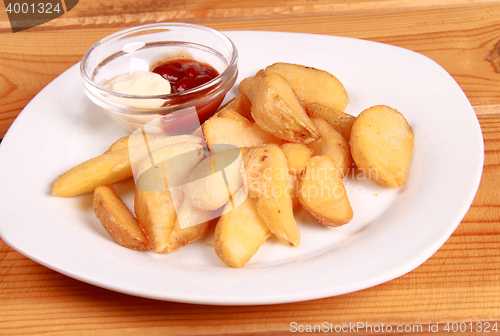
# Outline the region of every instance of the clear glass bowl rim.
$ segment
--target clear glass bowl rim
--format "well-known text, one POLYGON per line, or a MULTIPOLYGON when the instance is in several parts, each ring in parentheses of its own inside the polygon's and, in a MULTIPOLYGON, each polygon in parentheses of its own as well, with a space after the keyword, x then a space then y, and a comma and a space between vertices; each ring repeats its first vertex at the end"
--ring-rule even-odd
POLYGON ((224 86, 223 84, 233 77, 233 73, 237 73, 237 67, 238 53, 235 45, 226 35, 214 29, 204 26, 187 23, 165 22, 163 23, 155 23, 136 26, 118 31, 105 37, 94 44, 84 55, 80 63, 80 69, 81 75, 84 81, 98 90, 110 95, 121 98, 134 99, 168 99, 180 97, 192 94, 197 92, 224 86), (222 73, 211 81, 199 86, 182 92, 160 95, 132 95, 119 93, 105 88, 94 82, 89 75, 85 68, 87 61, 91 54, 96 48, 105 43, 120 36, 142 31, 158 29, 163 29, 167 30, 170 27, 184 27, 192 29, 203 30, 209 33, 216 35, 220 40, 226 44, 231 52, 231 58, 228 64, 222 73))

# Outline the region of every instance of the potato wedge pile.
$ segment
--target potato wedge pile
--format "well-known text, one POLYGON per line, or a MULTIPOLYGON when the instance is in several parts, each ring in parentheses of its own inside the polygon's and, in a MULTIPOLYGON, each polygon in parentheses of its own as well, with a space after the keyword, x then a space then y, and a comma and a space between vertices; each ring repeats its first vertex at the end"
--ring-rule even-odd
POLYGON ((300 229, 292 215, 300 205, 321 225, 336 227, 350 222, 354 215, 343 180, 356 163, 357 168, 371 172, 367 177, 384 186, 396 187, 404 183, 411 155, 413 140, 413 132, 401 113, 387 106, 375 106, 360 113, 359 118, 344 112, 349 102, 348 94, 340 81, 328 72, 310 67, 287 63, 275 63, 242 80, 238 87, 240 94, 203 125, 202 129, 209 147, 221 143, 234 145, 241 148, 245 169, 248 198, 238 211, 223 215, 217 224, 215 246, 217 255, 229 266, 240 267, 245 264, 270 233, 288 245, 296 247, 300 244, 300 229), (268 231, 262 229, 262 223, 266 224, 268 231))
POLYGON ((118 139, 106 152, 67 171, 54 182, 53 195, 68 197, 93 193, 95 214, 115 242, 130 249, 169 253, 205 237, 214 223, 214 252, 228 267, 244 267, 269 237, 273 236, 290 247, 300 246, 300 228, 293 215, 300 206, 321 225, 335 227, 349 223, 354 215, 344 183, 350 169, 370 171, 366 176, 384 187, 397 187, 405 184, 413 146, 413 131, 402 114, 389 106, 377 105, 362 111, 357 117, 343 112, 350 101, 346 91, 339 79, 326 71, 291 63, 275 63, 242 80, 238 87, 240 93, 201 126, 201 132, 173 137, 150 136, 148 148, 149 154, 139 158, 133 136, 118 139), (133 176, 131 165, 138 162, 140 175, 134 176, 136 184, 133 213, 122 202, 112 185, 133 176), (211 154, 205 156, 204 143, 211 154))

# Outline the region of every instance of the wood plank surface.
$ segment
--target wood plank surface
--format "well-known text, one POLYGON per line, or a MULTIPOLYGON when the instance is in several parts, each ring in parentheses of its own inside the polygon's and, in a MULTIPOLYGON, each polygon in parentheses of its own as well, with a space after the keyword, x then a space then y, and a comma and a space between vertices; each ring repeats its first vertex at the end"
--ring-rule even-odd
MULTIPOLYGON (((340 14, 334 14, 334 9, 323 12, 298 4, 299 9, 278 11, 274 14, 262 7, 258 7, 239 9, 247 14, 241 17, 224 8, 218 22, 209 12, 192 22, 202 23, 219 30, 264 30, 315 33, 368 39, 410 49, 430 57, 446 69, 458 82, 474 106, 500 106, 500 76, 486 58, 499 40, 500 20, 500 3, 493 5, 478 4, 473 6, 464 1, 462 7, 458 1, 449 7, 444 7, 434 0, 422 8, 408 5, 398 9, 382 9, 386 2, 382 2, 371 12, 369 7, 364 11, 351 9, 348 3, 334 3, 329 6, 341 6, 340 14), (286 15, 282 11, 291 13, 286 15)), ((160 14, 155 12, 153 17, 147 19, 140 14, 128 14, 141 21, 122 22, 113 18, 106 6, 96 8, 100 3, 90 1, 90 4, 80 4, 71 12, 60 18, 39 27, 14 34, 8 31, 8 20, 0 21, 0 44, 2 48, 0 54, 0 137, 4 134, 14 119, 35 94, 61 73, 80 60, 85 51, 95 42, 113 32, 132 25, 164 20, 160 14), (89 13, 101 13, 92 18, 89 13), (81 9, 83 17, 73 17, 79 14, 81 9)), ((133 5, 119 2, 118 8, 125 6, 127 13, 133 5)), ((194 6, 193 13, 200 11, 199 7, 194 6)), ((145 4, 137 8, 150 8, 145 4)))
MULTIPOLYGON (((278 305, 239 307, 207 306, 158 301, 134 297, 89 285, 52 271, 17 253, 0 240, 0 335, 88 335, 92 333, 104 335, 278 335, 290 333, 293 326, 344 325, 361 322, 373 325, 391 326, 393 332, 374 332, 367 327, 343 333, 351 335, 435 335, 432 329, 436 327, 445 335, 448 322, 463 322, 500 327, 500 168, 500 69, 495 68, 495 46, 500 39, 500 1, 447 0, 399 1, 296 0, 262 1, 173 0, 164 4, 142 0, 81 1, 73 10, 57 19, 27 31, 12 33, 4 8, 0 4, 0 138, 28 102, 48 83, 81 59, 84 52, 96 41, 115 31, 139 24, 163 21, 179 21, 203 24, 219 30, 263 30, 299 32, 353 37, 381 42, 410 49, 426 55, 441 65, 454 77, 471 102, 480 120, 485 144, 485 159, 482 180, 473 204, 453 235, 428 261, 408 274, 378 286, 354 293, 318 300, 278 305), (407 332, 395 333, 398 325, 415 327, 407 332)), ((481 335, 468 329, 462 335, 481 335)))

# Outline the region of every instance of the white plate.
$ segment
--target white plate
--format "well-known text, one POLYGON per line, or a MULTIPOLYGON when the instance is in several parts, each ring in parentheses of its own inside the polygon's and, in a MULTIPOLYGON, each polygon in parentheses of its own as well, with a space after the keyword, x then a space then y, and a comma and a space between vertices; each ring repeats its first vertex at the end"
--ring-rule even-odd
MULTIPOLYGON (((0 146, 0 234, 5 242, 24 255, 54 270, 83 281, 117 291, 150 298, 202 304, 271 304, 323 298, 364 289, 401 276, 423 263, 447 240, 468 210, 479 184, 484 158, 482 135, 475 113, 461 89, 448 73, 433 61, 417 53, 391 46, 367 41, 329 36, 270 32, 226 32, 239 49, 240 79, 254 74, 257 70, 277 61, 298 63, 330 71, 344 83, 352 101, 346 112, 356 115, 366 108, 378 104, 393 106, 404 114, 415 132, 415 146, 407 183, 404 187, 392 190, 350 177, 345 180, 355 215, 351 223, 340 228, 327 228, 318 226, 303 212, 298 214, 302 238, 301 246, 293 249, 271 238, 244 269, 230 269, 218 259, 209 243, 213 241, 212 237, 167 255, 131 251, 114 243, 96 219, 91 208, 91 195, 69 199, 50 196, 51 184, 58 175, 80 162, 103 152, 111 142, 125 133, 86 99, 76 65, 54 80, 33 99, 15 121, 0 146)), ((237 92, 233 89, 228 98, 237 92)))

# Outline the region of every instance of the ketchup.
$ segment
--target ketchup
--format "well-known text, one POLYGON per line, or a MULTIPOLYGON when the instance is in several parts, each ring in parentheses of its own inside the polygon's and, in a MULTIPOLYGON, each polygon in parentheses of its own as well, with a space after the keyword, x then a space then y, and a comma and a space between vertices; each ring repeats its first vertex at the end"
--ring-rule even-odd
POLYGON ((210 65, 187 59, 176 59, 165 62, 154 68, 153 72, 157 73, 170 82, 171 86, 171 92, 174 93, 182 92, 199 86, 206 83, 215 78, 220 74, 212 67, 210 65))
MULTIPOLYGON (((174 59, 162 63, 153 68, 152 72, 157 73, 170 82, 171 88, 171 93, 180 93, 194 88, 204 84, 215 78, 219 75, 218 71, 208 64, 189 59, 174 59)), ((171 134, 181 134, 193 132, 195 130, 189 128, 193 125, 200 125, 214 114, 224 99, 224 95, 219 95, 215 98, 204 102, 204 103, 196 105, 196 115, 183 115, 182 113, 178 114, 169 115, 169 122, 162 126, 165 132, 171 134), (198 121, 191 119, 197 117, 198 121)), ((208 89, 206 90, 188 93, 185 96, 173 97, 169 104, 179 104, 197 98, 201 95, 207 93, 208 89)))

